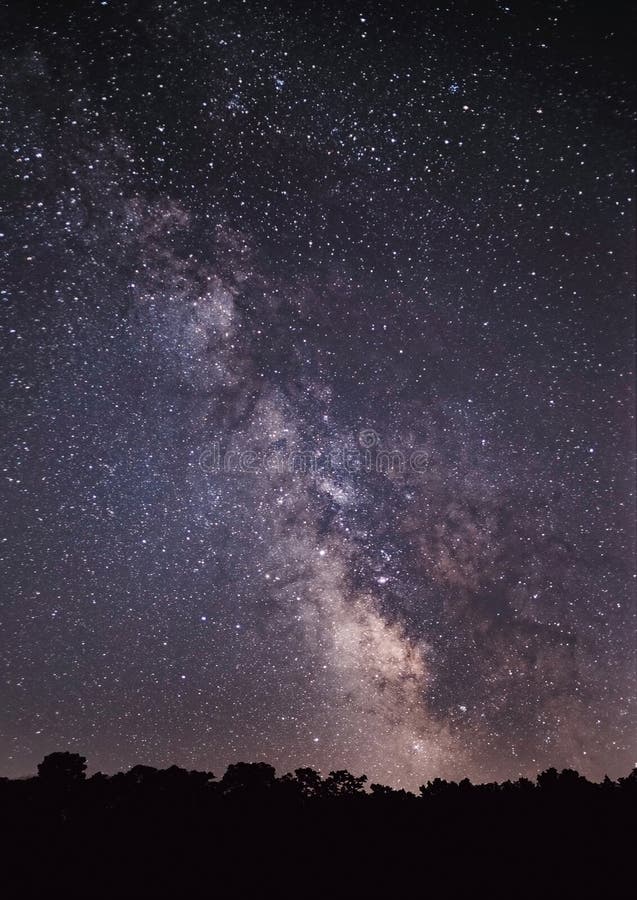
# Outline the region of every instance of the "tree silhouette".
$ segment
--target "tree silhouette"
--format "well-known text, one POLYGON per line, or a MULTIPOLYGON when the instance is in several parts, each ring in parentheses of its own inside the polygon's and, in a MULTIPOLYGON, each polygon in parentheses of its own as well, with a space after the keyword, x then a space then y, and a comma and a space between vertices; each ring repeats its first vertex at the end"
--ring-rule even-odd
POLYGON ((299 768, 294 771, 296 782, 303 796, 309 798, 319 796, 323 782, 321 774, 311 768, 299 768))
POLYGON ((619 778, 618 781, 619 786, 627 793, 629 793, 633 796, 637 797, 637 767, 635 767, 628 776, 619 778))
POLYGON ((38 766, 38 777, 45 782, 63 784, 81 781, 85 779, 86 763, 86 757, 76 753, 66 752, 54 752, 44 757, 43 761, 38 766))
POLYGON ((125 778, 129 781, 140 785, 142 784, 146 784, 155 780, 159 770, 153 767, 141 764, 137 764, 125 774, 125 778))
POLYGON ((220 787, 223 794, 248 794, 261 793, 272 787, 276 779, 276 772, 274 767, 264 762, 254 763, 246 763, 241 762, 229 765, 220 783, 220 787))
POLYGON ((346 770, 330 771, 328 778, 323 783, 321 791, 324 796, 331 797, 336 797, 355 796, 364 792, 364 785, 367 780, 367 776, 363 775, 356 777, 346 770))

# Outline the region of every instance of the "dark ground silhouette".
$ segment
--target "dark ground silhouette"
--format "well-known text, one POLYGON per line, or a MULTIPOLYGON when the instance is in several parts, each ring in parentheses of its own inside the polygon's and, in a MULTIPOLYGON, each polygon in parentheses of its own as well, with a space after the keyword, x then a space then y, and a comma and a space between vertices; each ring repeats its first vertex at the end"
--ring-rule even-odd
POLYGON ((637 770, 615 782, 591 783, 574 771, 544 771, 536 780, 476 785, 435 780, 422 786, 418 796, 336 770, 324 778, 308 767, 278 778, 268 763, 236 763, 218 780, 209 772, 187 771, 176 766, 163 770, 141 765, 109 777, 99 773, 86 778, 86 758, 73 753, 53 753, 38 766, 38 777, 16 780, 0 779, 0 805, 2 825, 2 890, 5 897, 177 897, 469 897, 630 897, 634 888, 635 809, 637 805, 637 770))

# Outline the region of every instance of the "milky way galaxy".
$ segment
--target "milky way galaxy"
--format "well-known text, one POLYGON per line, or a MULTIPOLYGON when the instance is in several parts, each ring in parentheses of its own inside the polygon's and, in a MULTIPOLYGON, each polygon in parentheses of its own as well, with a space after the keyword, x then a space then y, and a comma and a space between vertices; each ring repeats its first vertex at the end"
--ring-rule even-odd
POLYGON ((367 773, 371 779, 414 788, 431 777, 503 779, 568 765, 593 778, 626 774, 635 763, 634 525, 632 104, 628 24, 605 10, 592 13, 576 3, 467 4, 129 2, 17 3, 3 27, 0 151, 2 155, 2 475, 0 751, 4 775, 26 774, 48 752, 66 748, 86 753, 92 768, 112 772, 139 763, 207 768, 219 775, 230 761, 265 759, 281 772, 302 765, 367 773))

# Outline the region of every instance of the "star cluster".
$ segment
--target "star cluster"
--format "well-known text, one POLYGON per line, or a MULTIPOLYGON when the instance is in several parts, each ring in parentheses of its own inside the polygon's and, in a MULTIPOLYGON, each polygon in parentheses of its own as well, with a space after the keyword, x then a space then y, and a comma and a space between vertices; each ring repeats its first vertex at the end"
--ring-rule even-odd
POLYGON ((32 4, 8 17, 3 45, 0 147, 3 177, 2 278, 2 658, 0 750, 5 774, 24 774, 52 749, 78 748, 106 772, 139 762, 219 768, 238 759, 268 759, 281 770, 300 765, 365 771, 372 779, 412 787, 433 776, 497 780, 568 765, 592 777, 623 774, 635 763, 634 522, 632 104, 627 23, 605 10, 591 17, 575 2, 505 5, 348 3, 130 2, 32 4))

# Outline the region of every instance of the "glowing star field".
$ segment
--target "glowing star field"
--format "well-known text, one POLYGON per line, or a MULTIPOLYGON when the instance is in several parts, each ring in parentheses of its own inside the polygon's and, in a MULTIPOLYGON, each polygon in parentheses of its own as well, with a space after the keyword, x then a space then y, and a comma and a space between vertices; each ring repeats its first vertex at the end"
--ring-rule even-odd
POLYGON ((633 127, 629 27, 611 10, 598 20, 579 3, 487 4, 84 2, 16 5, 3 24, 1 77, 1 522, 0 774, 25 775, 51 750, 82 751, 94 769, 111 772, 140 763, 205 768, 220 774, 229 762, 267 759, 281 772, 302 765, 367 773, 370 779, 412 788, 433 777, 497 781, 568 765, 594 779, 627 774, 635 763, 634 456, 634 296, 633 127))

